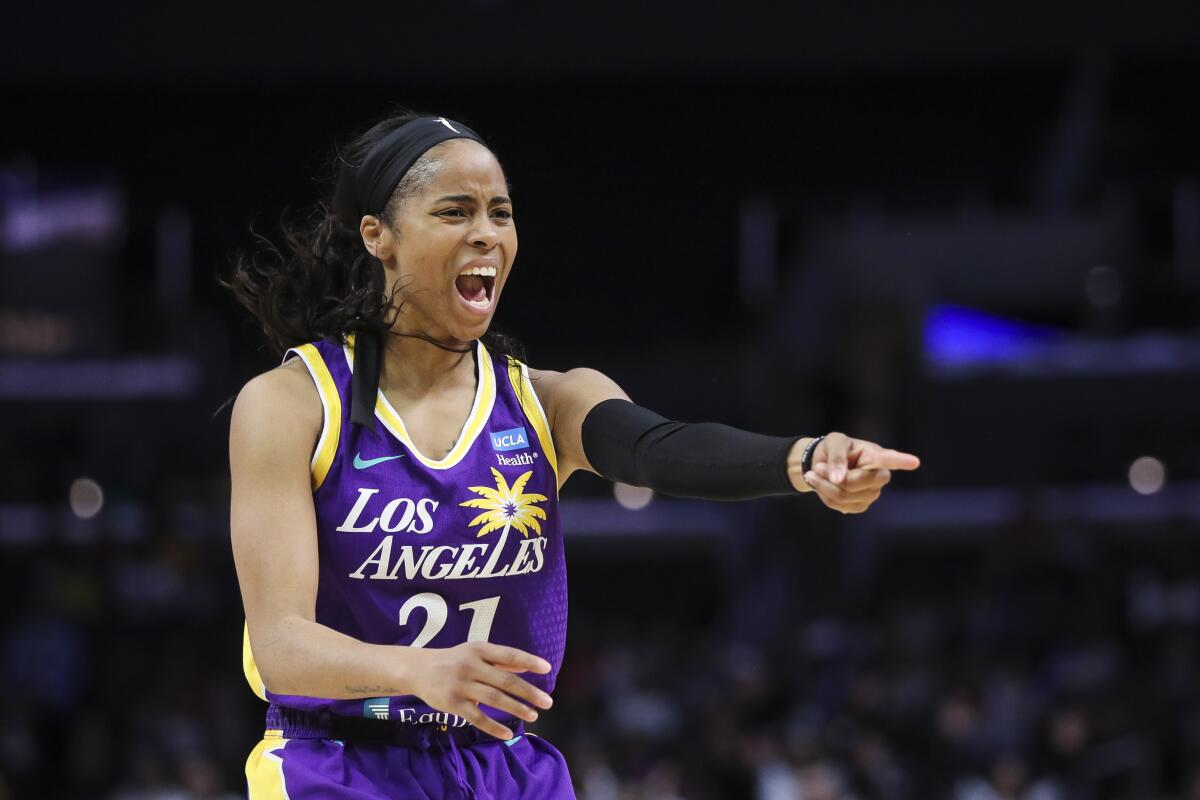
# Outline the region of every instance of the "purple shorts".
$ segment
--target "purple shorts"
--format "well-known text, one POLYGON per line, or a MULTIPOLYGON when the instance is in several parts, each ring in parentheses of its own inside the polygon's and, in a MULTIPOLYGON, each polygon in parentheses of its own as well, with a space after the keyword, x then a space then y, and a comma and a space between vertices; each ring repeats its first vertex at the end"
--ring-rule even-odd
POLYGON ((348 800, 518 800, 574 800, 575 796, 566 763, 560 752, 546 740, 510 725, 518 735, 506 742, 483 734, 472 726, 465 730, 453 730, 435 724, 406 727, 395 743, 368 743, 324 737, 311 726, 290 726, 268 730, 247 759, 246 770, 250 800, 316 800, 344 798, 348 800))

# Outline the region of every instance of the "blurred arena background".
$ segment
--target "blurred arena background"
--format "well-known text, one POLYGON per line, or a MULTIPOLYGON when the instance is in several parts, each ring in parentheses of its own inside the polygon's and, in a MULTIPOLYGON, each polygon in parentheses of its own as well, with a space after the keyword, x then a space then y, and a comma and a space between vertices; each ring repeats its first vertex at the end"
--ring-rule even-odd
POLYGON ((715 420, 774 434, 843 431, 921 454, 922 470, 898 477, 868 515, 842 518, 808 497, 724 505, 650 497, 577 475, 562 493, 572 602, 568 649, 553 711, 533 727, 565 751, 583 800, 711 800, 1200 798, 1200 116, 1200 33, 1193 4, 928 3, 802 6, 661 3, 649 8, 474 0, 455 6, 346 8, 217 0, 202 11, 167 5, 6 8, 0 39, 0 311, 0 677, 0 798, 196 799, 244 796, 243 762, 261 734, 263 708, 241 677, 242 611, 228 542, 227 401, 249 377, 275 364, 253 324, 215 284, 234 252, 324 194, 315 174, 333 142, 395 104, 450 114, 488 136, 512 181, 522 251, 496 325, 524 340, 534 367, 597 366, 640 403, 681 420, 715 420))

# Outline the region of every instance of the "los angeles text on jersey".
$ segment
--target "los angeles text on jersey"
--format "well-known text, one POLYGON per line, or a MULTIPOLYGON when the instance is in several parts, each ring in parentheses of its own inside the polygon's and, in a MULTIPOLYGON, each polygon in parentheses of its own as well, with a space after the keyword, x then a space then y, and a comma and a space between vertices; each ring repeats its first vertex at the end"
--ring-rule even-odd
POLYGON ((336 530, 345 533, 372 533, 378 525, 381 530, 388 533, 402 531, 417 534, 425 534, 431 532, 434 526, 432 516, 440 502, 427 498, 416 500, 404 497, 393 499, 386 503, 378 513, 370 514, 366 520, 362 519, 372 498, 380 490, 372 488, 358 488, 359 495, 349 513, 336 530))
MULTIPOLYGON (((530 526, 521 523, 522 537, 512 536, 515 546, 508 547, 512 525, 493 522, 488 527, 501 530, 491 541, 448 545, 396 545, 392 533, 401 532, 423 535, 435 529, 433 515, 440 502, 427 498, 396 498, 382 504, 371 502, 378 489, 360 487, 358 499, 336 531, 354 534, 373 533, 377 528, 386 533, 363 563, 348 576, 355 579, 394 580, 414 580, 418 575, 427 580, 448 580, 513 576, 538 572, 545 566, 544 552, 549 541, 538 532, 529 537, 530 526)), ((507 520, 510 501, 526 506, 536 503, 535 499, 523 500, 528 495, 520 495, 509 501, 502 497, 497 508, 476 518, 475 524, 497 515, 507 520)))
POLYGON ((515 547, 507 548, 510 533, 505 529, 494 543, 472 543, 460 545, 425 545, 418 547, 411 545, 394 545, 394 535, 385 536, 375 549, 357 569, 349 574, 349 578, 382 580, 415 579, 419 576, 428 580, 480 579, 520 575, 539 572, 544 566, 548 540, 541 536, 519 539, 515 547))

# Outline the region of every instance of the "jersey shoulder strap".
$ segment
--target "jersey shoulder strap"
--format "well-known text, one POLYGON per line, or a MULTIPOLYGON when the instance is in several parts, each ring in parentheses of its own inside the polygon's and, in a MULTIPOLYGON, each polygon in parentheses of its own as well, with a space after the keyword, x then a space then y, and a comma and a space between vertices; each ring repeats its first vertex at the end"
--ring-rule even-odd
POLYGON ((532 385, 527 365, 512 356, 506 356, 502 359, 496 358, 497 363, 504 364, 503 368, 507 375, 506 383, 533 429, 547 460, 554 472, 557 482, 558 476, 558 464, 549 419, 532 385))
POLYGON ((312 489, 315 493, 325 480, 338 448, 343 419, 343 401, 348 383, 348 370, 341 346, 335 343, 323 341, 299 345, 286 351, 283 361, 300 358, 315 384, 323 406, 323 420, 321 433, 314 451, 311 462, 312 489))

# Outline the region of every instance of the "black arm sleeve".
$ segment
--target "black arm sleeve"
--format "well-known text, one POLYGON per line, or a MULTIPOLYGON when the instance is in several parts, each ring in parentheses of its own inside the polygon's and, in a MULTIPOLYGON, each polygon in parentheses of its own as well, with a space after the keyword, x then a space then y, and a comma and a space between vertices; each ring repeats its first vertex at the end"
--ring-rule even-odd
POLYGON ((610 399, 597 404, 585 417, 581 430, 584 454, 598 473, 607 479, 649 488, 666 495, 717 500, 742 500, 777 494, 798 494, 787 475, 787 457, 792 445, 802 437, 775 437, 744 431, 718 423, 684 423, 672 421, 623 399, 610 399))

